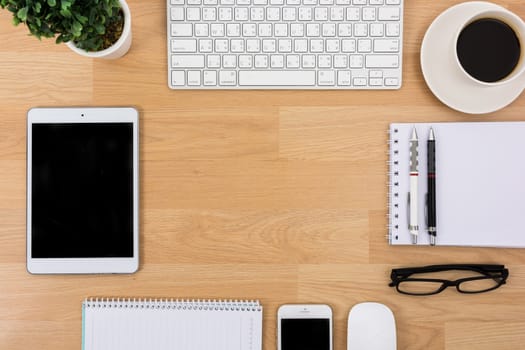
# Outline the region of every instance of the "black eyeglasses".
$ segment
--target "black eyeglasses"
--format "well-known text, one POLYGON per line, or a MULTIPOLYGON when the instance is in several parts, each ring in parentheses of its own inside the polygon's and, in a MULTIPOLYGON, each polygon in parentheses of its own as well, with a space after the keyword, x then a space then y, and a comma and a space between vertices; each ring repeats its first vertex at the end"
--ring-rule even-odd
POLYGON ((390 287, 395 287, 398 292, 405 294, 418 296, 438 294, 450 286, 455 286, 458 292, 469 294, 487 292, 498 288, 505 283, 509 274, 508 270, 502 265, 494 265, 473 264, 469 265, 434 265, 422 267, 393 269, 391 273, 391 280, 390 287), (419 277, 420 274, 429 274, 442 272, 446 271, 460 271, 463 273, 470 273, 472 276, 453 280, 419 277))

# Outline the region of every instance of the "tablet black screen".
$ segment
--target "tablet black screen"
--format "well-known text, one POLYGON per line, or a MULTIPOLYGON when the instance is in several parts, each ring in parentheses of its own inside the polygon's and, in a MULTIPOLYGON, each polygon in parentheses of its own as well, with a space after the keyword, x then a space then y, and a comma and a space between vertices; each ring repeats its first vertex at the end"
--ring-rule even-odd
POLYGON ((32 245, 31 254, 32 258, 80 258, 133 257, 133 123, 50 123, 48 124, 32 124, 32 150, 31 217, 32 245))

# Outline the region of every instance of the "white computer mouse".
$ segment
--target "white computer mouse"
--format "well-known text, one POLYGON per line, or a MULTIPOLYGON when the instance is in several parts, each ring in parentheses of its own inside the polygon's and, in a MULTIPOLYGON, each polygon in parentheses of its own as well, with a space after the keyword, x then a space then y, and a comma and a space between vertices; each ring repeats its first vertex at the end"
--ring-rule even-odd
POLYGON ((347 350, 396 350, 397 346, 396 329, 394 316, 391 310, 386 306, 380 303, 372 302, 363 302, 365 303, 356 304, 349 312, 347 328, 347 350))

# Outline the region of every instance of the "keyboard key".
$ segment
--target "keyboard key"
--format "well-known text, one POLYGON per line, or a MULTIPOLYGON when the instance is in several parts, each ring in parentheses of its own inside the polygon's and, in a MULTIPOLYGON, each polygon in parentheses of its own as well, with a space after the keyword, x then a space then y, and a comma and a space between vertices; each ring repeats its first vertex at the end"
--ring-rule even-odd
POLYGON ((347 55, 335 55, 334 58, 334 68, 347 68, 348 66, 348 59, 347 55))
POLYGON ((237 58, 237 56, 233 55, 225 55, 224 54, 223 59, 222 67, 227 68, 236 68, 237 58))
POLYGON ((173 55, 171 56, 172 66, 174 68, 204 68, 204 55, 173 55))
POLYGON ((299 55, 287 55, 286 59, 287 63, 287 65, 286 63, 287 68, 299 68, 300 66, 300 60, 299 55))
POLYGON ((356 86, 366 86, 367 84, 367 80, 368 79, 364 78, 357 77, 353 79, 353 85, 356 86))
POLYGON ((232 8, 219 8, 219 20, 222 21, 231 21, 232 19, 232 8))
POLYGON ((240 7, 236 7, 235 10, 235 20, 238 21, 245 21, 249 20, 249 13, 248 8, 240 7))
POLYGON ((350 60, 350 68, 362 68, 363 66, 363 56, 361 55, 350 55, 349 62, 350 60))
POLYGON ((200 39, 199 42, 199 52, 204 53, 209 53, 213 51, 213 40, 209 39, 200 39))
POLYGON ((233 70, 224 70, 219 72, 219 84, 223 86, 233 86, 237 84, 237 72, 233 70))
POLYGON ((290 32, 292 37, 300 37, 304 36, 304 24, 300 23, 292 23, 291 25, 290 32))
POLYGON ((193 39, 175 39, 173 40, 172 41, 172 52, 184 52, 189 53, 196 52, 197 46, 197 40, 193 39))
POLYGON ((292 51, 292 40, 290 39, 279 39, 278 44, 279 48, 279 52, 288 53, 292 51))
POLYGON ((376 9, 367 7, 362 9, 362 19, 365 21, 375 21, 376 19, 376 9))
POLYGON ((352 24, 346 23, 342 24, 339 24, 338 27, 338 35, 341 37, 350 37, 352 34, 352 24))
POLYGON ((331 86, 335 85, 335 71, 331 70, 322 70, 318 71, 318 85, 323 86, 331 86))
POLYGON ((186 9, 186 17, 187 21, 200 21, 200 9, 191 7, 186 9))
POLYGON ((311 21, 312 19, 312 8, 308 7, 303 7, 299 8, 299 20, 302 21, 311 21))
POLYGON ((288 25, 285 23, 278 23, 274 25, 274 35, 277 37, 284 37, 288 36, 288 25))
POLYGON ((214 23, 210 25, 211 29, 211 36, 214 37, 223 37, 224 35, 224 24, 220 23, 214 23))
POLYGON ((290 70, 283 70, 261 71, 251 70, 253 71, 239 71, 239 85, 244 86, 315 86, 316 80, 315 71, 311 70, 302 70, 298 71, 290 70))
POLYGON ((375 40, 374 41, 374 52, 398 52, 399 50, 399 40, 397 39, 377 39, 375 40))
POLYGON ((342 7, 332 7, 330 10, 330 20, 333 21, 343 21, 344 19, 344 8, 342 7))
POLYGON ((248 39, 246 42, 246 51, 250 53, 255 53, 260 52, 260 40, 258 39, 248 39))
POLYGON ((383 23, 374 23, 370 24, 370 35, 374 37, 382 37, 384 34, 384 27, 383 23))
POLYGON ((346 15, 347 21, 359 21, 361 17, 360 14, 360 8, 352 7, 346 9, 346 15))
POLYGON ((245 43, 244 39, 232 39, 230 43, 230 51, 233 53, 242 53, 246 50, 244 48, 245 43))
POLYGON ((273 68, 284 68, 284 56, 282 55, 271 55, 270 60, 270 66, 273 68))
POLYGON ((195 24, 195 36, 200 37, 208 37, 209 35, 208 24, 202 23, 199 23, 195 24))
POLYGON ((332 64, 332 56, 330 55, 319 55, 318 58, 318 65, 316 65, 320 68, 331 68, 332 64))
POLYGON ((369 39, 359 39, 358 42, 358 52, 371 52, 372 50, 372 41, 369 39))
POLYGON ((350 86, 351 84, 351 72, 347 70, 345 71, 339 71, 337 72, 338 78, 338 85, 343 86, 350 86))
POLYGON ((381 78, 370 78, 369 81, 369 85, 372 86, 382 86, 383 84, 383 79, 381 78))
POLYGON ((399 56, 397 55, 367 55, 366 58, 366 67, 369 68, 397 68, 399 65, 399 56))
POLYGON ((314 55, 303 55, 302 58, 302 67, 305 68, 315 68, 316 64, 316 56, 314 55))
POLYGON ((283 8, 283 20, 286 21, 295 21, 296 19, 297 13, 296 8, 283 8))
POLYGON ((179 24, 178 23, 176 24, 171 24, 171 36, 174 37, 189 37, 193 35, 192 24, 183 23, 179 24))
POLYGON ((253 21, 263 21, 264 19, 264 8, 260 7, 254 7, 250 8, 250 19, 253 21))
POLYGON ((298 39, 294 40, 294 51, 298 53, 306 53, 308 50, 308 43, 307 39, 298 39))
POLYGON ((385 78, 385 85, 388 86, 397 86, 398 84, 398 79, 396 78, 385 78))
POLYGON ((400 36, 400 27, 399 23, 387 23, 386 26, 386 36, 392 37, 396 37, 400 36))
POLYGON ((252 56, 250 55, 240 55, 239 58, 239 68, 252 68, 252 56))
POLYGON ((355 52, 356 50, 356 43, 355 39, 345 39, 343 40, 342 41, 342 52, 355 52))
POLYGON ((172 71, 171 74, 171 81, 173 86, 184 86, 185 84, 185 71, 172 71))
POLYGON ((215 86, 217 83, 217 72, 215 71, 204 71, 204 85, 207 86, 215 86))
POLYGON ((220 68, 221 66, 221 56, 219 55, 208 55, 207 58, 207 67, 210 68, 220 68))
POLYGON ((201 72, 199 71, 188 71, 188 85, 191 86, 200 86, 201 84, 201 72))
POLYGON ((268 56, 266 55, 256 55, 255 58, 254 66, 257 68, 267 68, 268 66, 268 56))
POLYGON ((378 9, 378 19, 381 21, 396 21, 400 20, 400 9, 397 7, 382 7, 378 9))
POLYGON ((206 21, 215 21, 217 18, 216 8, 204 8, 203 11, 203 20, 206 21))
POLYGON ((242 32, 244 37, 255 37, 257 34, 257 28, 256 24, 252 23, 244 23, 242 26, 242 32))
POLYGON ((263 39, 262 44, 263 48, 263 52, 276 52, 276 40, 274 39, 263 39))
POLYGON ((184 13, 184 8, 180 7, 173 7, 175 8, 171 8, 171 20, 174 21, 184 21, 185 18, 184 13))
POLYGON ((340 50, 340 41, 337 39, 330 39, 326 40, 326 52, 333 53, 339 52, 340 50))
POLYGON ((215 40, 215 52, 220 53, 227 53, 229 50, 229 43, 227 39, 219 39, 215 40))

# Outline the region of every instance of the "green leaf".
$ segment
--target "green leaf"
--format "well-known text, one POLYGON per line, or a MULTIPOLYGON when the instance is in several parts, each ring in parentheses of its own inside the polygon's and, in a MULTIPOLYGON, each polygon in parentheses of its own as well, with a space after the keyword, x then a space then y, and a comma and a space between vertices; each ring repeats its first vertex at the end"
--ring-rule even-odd
POLYGON ((40 2, 36 2, 33 7, 34 10, 36 14, 40 13, 42 6, 40 2))
POLYGON ((71 6, 71 1, 69 0, 62 0, 61 3, 61 9, 64 11, 68 11, 69 13, 69 9, 71 6))
POLYGON ((65 9, 61 9, 60 12, 61 15, 66 18, 71 18, 72 16, 71 12, 69 10, 65 9))
POLYGON ((47 0, 48 5, 51 7, 55 7, 56 5, 56 0, 47 0))
POLYGON ((20 20, 20 21, 25 22, 27 19, 28 7, 23 7, 18 11, 16 15, 20 20))
POLYGON ((79 37, 81 34, 83 27, 81 23, 77 21, 76 20, 73 24, 72 28, 73 34, 75 37, 79 37))
POLYGON ((101 34, 105 34, 105 26, 101 24, 95 24, 94 26, 97 33, 103 35, 101 34))

